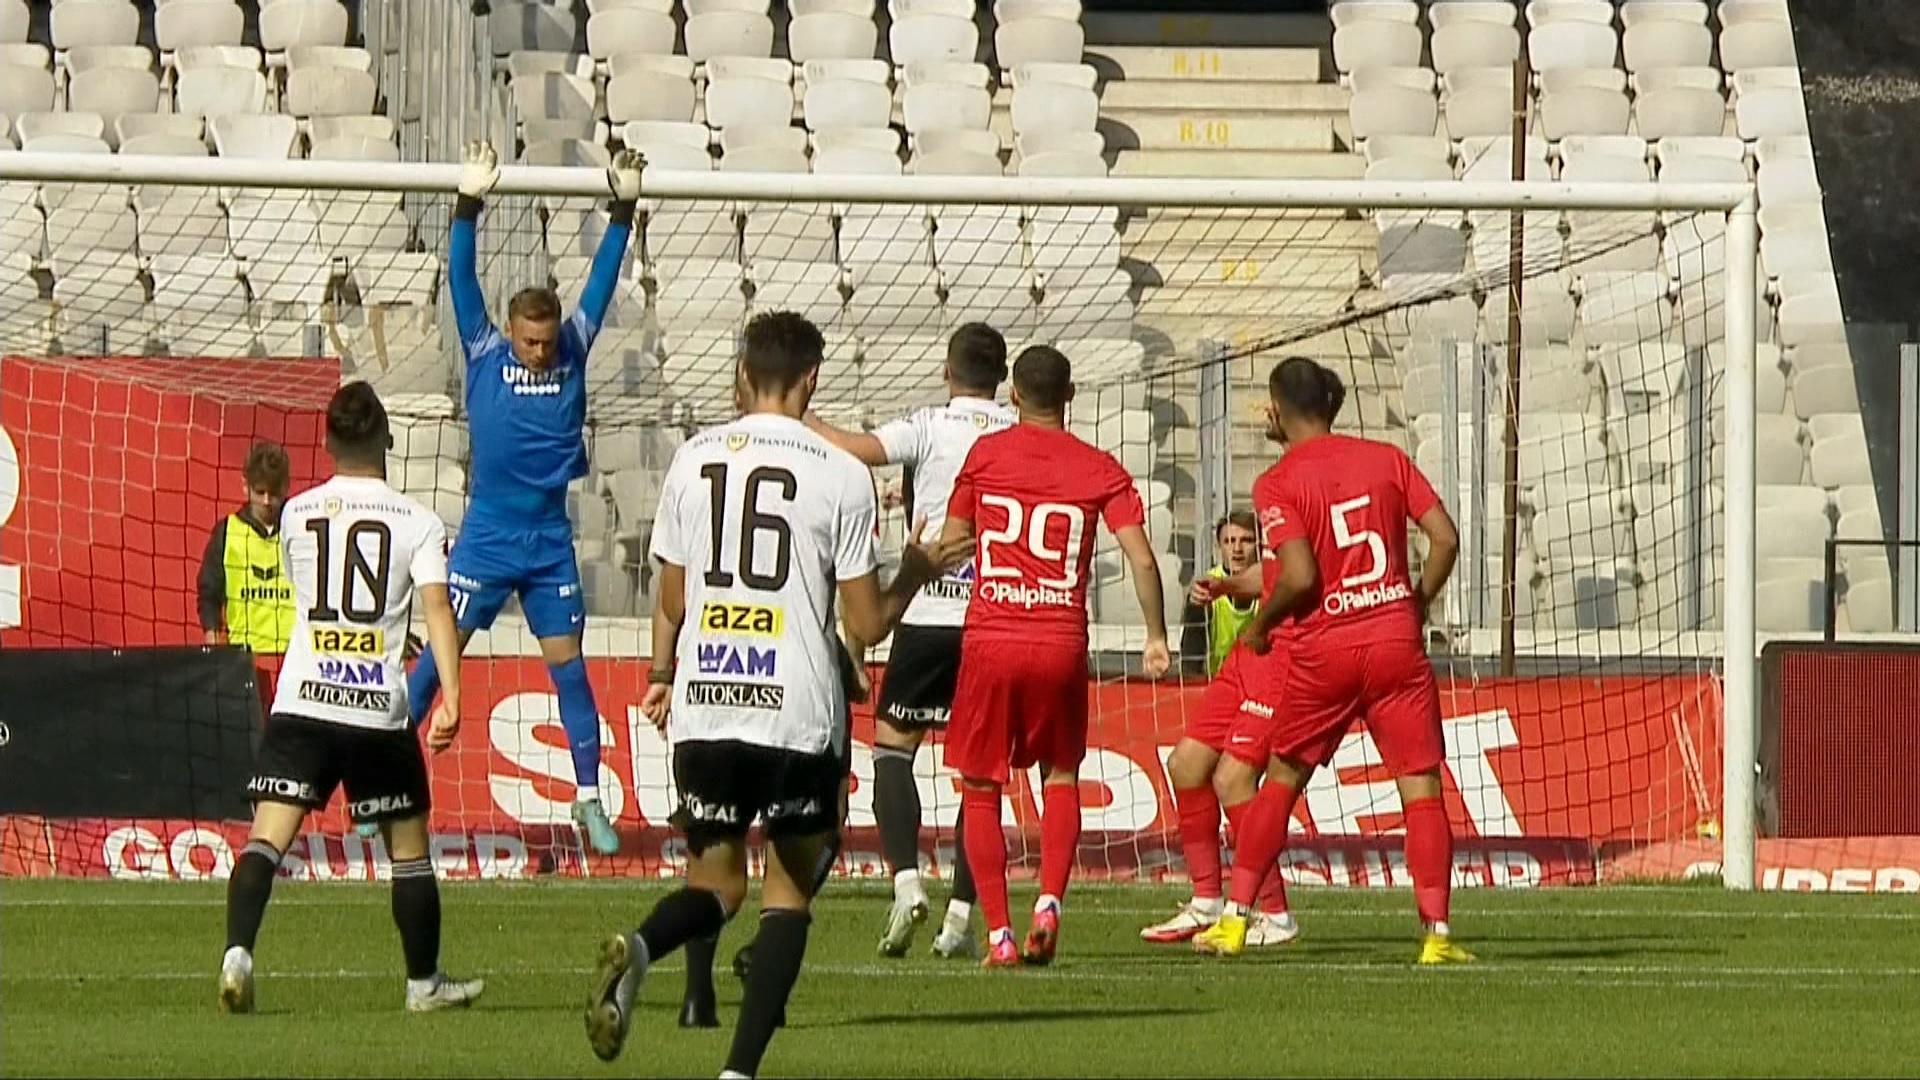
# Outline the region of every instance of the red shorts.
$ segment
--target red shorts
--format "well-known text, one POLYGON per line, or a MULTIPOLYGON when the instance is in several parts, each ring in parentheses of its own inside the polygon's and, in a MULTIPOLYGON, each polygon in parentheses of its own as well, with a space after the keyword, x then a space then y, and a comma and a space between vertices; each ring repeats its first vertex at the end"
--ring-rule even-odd
POLYGON ((971 633, 962 640, 960 666, 944 748, 944 762, 966 779, 1006 784, 1014 770, 1025 770, 1038 762, 1062 769, 1076 769, 1086 754, 1089 707, 1088 662, 1086 648, 1001 639, 985 641, 971 633))
POLYGON ((1266 767, 1271 737, 1281 705, 1281 691, 1285 688, 1288 668, 1285 649, 1277 645, 1262 657, 1236 646, 1206 688, 1188 723, 1185 735, 1217 753, 1227 754, 1256 768, 1266 767))
POLYGON ((1365 645, 1338 648, 1296 647, 1292 652, 1285 689, 1286 705, 1272 731, 1271 753, 1317 766, 1327 764, 1356 720, 1364 720, 1385 765, 1395 777, 1435 770, 1444 763, 1445 755, 1437 687, 1431 664, 1417 641, 1380 641, 1365 645))

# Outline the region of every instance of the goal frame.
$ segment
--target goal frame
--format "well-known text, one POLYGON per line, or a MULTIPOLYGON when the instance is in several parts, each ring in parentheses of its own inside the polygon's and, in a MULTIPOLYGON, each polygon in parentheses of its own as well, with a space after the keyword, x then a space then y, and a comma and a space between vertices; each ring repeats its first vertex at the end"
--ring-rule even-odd
MULTIPOLYGON (((1758 199, 1753 183, 1620 184, 1513 181, 1470 184, 1424 181, 879 176, 704 172, 644 170, 641 198, 856 204, 892 203, 1270 210, 1351 210, 1725 212, 1726 437, 1722 656, 1724 746, 1721 877, 1727 890, 1754 889, 1757 828, 1756 454, 1758 199)), ((417 162, 339 162, 55 153, 0 153, 0 180, 310 190, 359 190, 448 194, 456 192, 461 165, 417 162)), ((604 198, 608 191, 602 170, 582 167, 501 166, 496 194, 604 198)))

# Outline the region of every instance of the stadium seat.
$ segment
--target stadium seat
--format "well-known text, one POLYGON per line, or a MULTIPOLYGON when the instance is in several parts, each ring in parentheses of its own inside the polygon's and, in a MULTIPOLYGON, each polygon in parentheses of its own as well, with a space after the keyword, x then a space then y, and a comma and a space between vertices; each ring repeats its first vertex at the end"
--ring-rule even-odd
POLYGON ((803 116, 808 129, 816 131, 834 128, 884 128, 890 123, 893 106, 892 94, 884 84, 865 80, 840 79, 828 81, 808 81, 803 102, 803 116))
POLYGON ((96 45, 133 44, 137 39, 140 20, 138 9, 126 0, 62 0, 50 14, 51 44, 59 50, 96 45))
POLYGON ((242 43, 245 27, 245 16, 239 5, 231 0, 169 0, 155 7, 154 34, 157 47, 166 52, 199 46, 238 45, 242 43))
POLYGON ((991 112, 991 98, 984 89, 947 82, 927 82, 907 86, 903 98, 903 118, 907 131, 914 137, 926 132, 950 130, 986 130, 991 112))
POLYGON ((733 10, 718 10, 688 17, 685 26, 686 54, 699 63, 718 57, 739 57, 766 58, 772 55, 773 27, 771 19, 763 13, 733 10))
POLYGON ((1623 52, 1626 69, 1636 73, 1649 68, 1699 68, 1709 64, 1713 46, 1713 35, 1704 24, 1660 20, 1628 26, 1623 36, 1623 52))
POLYGON ((1601 69, 1614 67, 1617 61, 1618 39, 1612 27, 1581 20, 1567 20, 1534 27, 1529 31, 1528 42, 1529 56, 1535 70, 1541 72, 1565 68, 1601 69))
POLYGON ((295 48, 288 50, 288 73, 282 100, 282 111, 298 117, 367 115, 373 112, 376 102, 377 88, 373 74, 367 69, 335 61, 348 58, 323 54, 312 55, 297 61, 293 58, 303 50, 295 48))
MULTIPOLYGON (((1433 69, 1448 78, 1462 69, 1504 67, 1510 70, 1521 49, 1519 31, 1510 23, 1505 24, 1475 20, 1465 20, 1436 27, 1431 40, 1433 69)), ((1419 57, 1416 49, 1412 60, 1417 64, 1419 57)))
POLYGON ((975 60, 979 50, 978 26, 970 19, 946 15, 916 15, 895 19, 889 32, 889 50, 892 61, 898 68, 914 64, 950 62, 970 63, 975 60))
POLYGON ((686 74, 634 62, 631 67, 622 66, 621 60, 636 61, 632 56, 616 57, 613 73, 605 88, 606 118, 615 125, 636 121, 691 122, 695 116, 696 90, 690 71, 686 74))
POLYGON ((212 143, 221 157, 280 159, 294 156, 298 135, 297 123, 293 117, 281 115, 228 115, 208 115, 207 124, 212 143))
POLYGON ((1089 132, 1095 130, 1099 116, 1099 100, 1094 91, 1064 84, 1040 82, 1017 87, 1011 96, 1011 122, 1016 135, 1039 133, 1089 132))
POLYGON ((794 62, 801 63, 820 60, 873 58, 878 42, 878 28, 870 16, 846 12, 820 11, 794 17, 789 25, 787 38, 789 55, 794 62))
POLYGON ((1755 140, 1776 136, 1807 136, 1808 130, 1803 94, 1799 89, 1772 88, 1735 95, 1734 108, 1739 135, 1744 139, 1755 140))
POLYGON ((198 117, 232 114, 263 113, 267 107, 267 85, 264 75, 257 70, 223 66, 187 69, 180 72, 175 91, 175 109, 180 114, 198 117))
POLYGON ((55 103, 55 81, 51 72, 43 68, 14 64, 0 65, 0 103, 4 103, 5 109, 16 114, 31 111, 50 111, 55 103))
POLYGON ((588 52, 597 59, 604 60, 626 53, 649 54, 673 54, 677 36, 677 28, 669 14, 638 7, 620 6, 597 11, 587 21, 586 38, 588 52))
POLYGON ((1770 20, 1724 24, 1719 37, 1720 63, 1725 70, 1737 73, 1751 68, 1794 67, 1797 63, 1791 26, 1785 22, 1770 20))
POLYGON ((1680 137, 1720 135, 1725 125, 1725 104, 1717 91, 1702 89, 1669 88, 1657 90, 1642 90, 1634 104, 1634 119, 1639 134, 1647 140, 1662 140, 1680 137))
POLYGON ((1022 18, 1007 22, 1001 22, 995 31, 995 61, 1002 70, 1011 70, 1028 63, 1051 63, 1078 64, 1082 58, 1085 44, 1085 33, 1079 22, 1053 18, 1022 18))
POLYGON ((1569 87, 1542 93, 1540 101, 1540 131, 1547 139, 1555 141, 1573 135, 1626 134, 1630 118, 1630 104, 1625 92, 1587 87, 1569 87))
POLYGON ((259 24, 261 47, 268 52, 281 52, 291 47, 305 45, 342 45, 346 43, 348 31, 348 14, 345 5, 335 0, 266 0, 259 9, 259 24))

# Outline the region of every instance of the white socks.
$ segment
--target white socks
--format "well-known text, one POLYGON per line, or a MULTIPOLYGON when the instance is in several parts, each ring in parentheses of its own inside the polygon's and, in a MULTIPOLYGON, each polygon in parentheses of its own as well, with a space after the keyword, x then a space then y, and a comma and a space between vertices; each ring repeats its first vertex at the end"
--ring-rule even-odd
POLYGON ((251 954, 244 948, 240 946, 233 946, 228 948, 223 956, 222 965, 223 970, 232 967, 238 967, 243 973, 251 974, 253 964, 251 954))
POLYGON ((1050 910, 1057 916, 1060 912, 1062 905, 1059 898, 1048 894, 1043 894, 1037 898, 1033 910, 1037 914, 1050 910))
POLYGON ((1198 913, 1215 916, 1219 915, 1222 909, 1224 901, 1221 897, 1206 898, 1194 897, 1189 900, 1189 907, 1198 913))

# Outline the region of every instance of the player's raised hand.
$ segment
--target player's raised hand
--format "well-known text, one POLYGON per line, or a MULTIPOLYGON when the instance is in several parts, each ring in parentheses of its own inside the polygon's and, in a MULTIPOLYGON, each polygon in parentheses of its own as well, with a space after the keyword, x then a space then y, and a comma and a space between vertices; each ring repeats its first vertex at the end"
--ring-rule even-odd
POLYGON ((486 197, 499 181, 499 167, 497 153, 491 145, 483 141, 469 142, 464 155, 458 187, 460 195, 478 199, 486 197))
POLYGON ((648 688, 641 704, 641 712, 650 719, 658 731, 665 733, 669 717, 672 695, 672 686, 653 682, 648 688))
POLYGON ((923 516, 915 520, 908 534, 909 539, 902 553, 901 572, 922 574, 926 580, 930 580, 964 564, 972 558, 977 543, 971 533, 949 538, 943 533, 925 542, 913 538, 924 536, 927 522, 923 516))
POLYGON ((645 162, 641 154, 631 150, 622 150, 614 155, 607 170, 609 186, 613 199, 619 202, 635 202, 639 199, 642 188, 642 173, 645 162))
POLYGON ((427 746, 435 753, 442 752, 452 745, 458 735, 460 724, 457 708, 449 709, 443 693, 443 699, 432 713, 427 738, 427 746))
POLYGON ((1205 576, 1195 578, 1190 588, 1188 596, 1189 602, 1197 606, 1204 606, 1209 604, 1216 598, 1213 585, 1216 579, 1205 576))
POLYGON ((1144 674, 1150 679, 1158 679, 1165 675, 1171 665, 1171 654, 1167 641, 1163 638, 1153 638, 1147 642, 1142 652, 1141 663, 1144 674))

